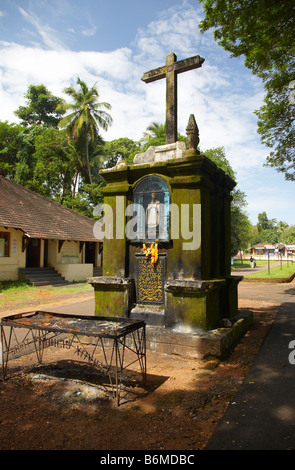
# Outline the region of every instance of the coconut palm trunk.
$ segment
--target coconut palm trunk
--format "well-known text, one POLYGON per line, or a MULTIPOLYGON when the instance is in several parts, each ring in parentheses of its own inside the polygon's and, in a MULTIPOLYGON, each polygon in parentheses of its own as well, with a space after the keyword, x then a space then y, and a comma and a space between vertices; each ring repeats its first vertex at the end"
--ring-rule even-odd
POLYGON ((86 162, 88 171, 89 179, 90 184, 92 184, 92 177, 90 165, 89 156, 89 145, 88 140, 87 131, 86 129, 85 136, 85 148, 86 162))
POLYGON ((67 129, 67 134, 75 140, 82 136, 85 140, 85 155, 90 185, 92 182, 91 167, 89 157, 89 137, 93 141, 97 140, 99 135, 99 128, 108 129, 108 126, 112 124, 112 117, 105 111, 102 108, 110 110, 112 106, 108 103, 104 102, 98 102, 99 94, 94 84, 90 89, 79 77, 77 80, 78 90, 73 87, 68 87, 63 91, 73 99, 74 103, 63 103, 59 105, 57 109, 65 112, 71 110, 72 112, 63 118, 59 123, 59 127, 67 129))

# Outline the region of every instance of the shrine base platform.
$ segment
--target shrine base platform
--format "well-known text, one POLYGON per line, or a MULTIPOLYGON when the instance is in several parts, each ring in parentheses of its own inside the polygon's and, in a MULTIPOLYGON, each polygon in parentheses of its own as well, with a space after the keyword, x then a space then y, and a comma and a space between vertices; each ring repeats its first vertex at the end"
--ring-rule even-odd
MULTIPOLYGON (((199 329, 193 329, 183 324, 177 326, 172 328, 159 325, 146 325, 146 340, 147 360, 148 362, 148 352, 151 351, 172 356, 176 355, 181 357, 199 360, 214 356, 212 357, 224 358, 230 353, 243 337, 253 322, 253 312, 246 310, 240 310, 236 317, 231 320, 229 326, 215 329, 207 332, 199 329)), ((88 341, 85 336, 84 341, 88 341)))
POLYGON ((146 345, 147 351, 153 351, 169 355, 177 355, 189 358, 201 359, 212 356, 224 358, 228 353, 230 353, 246 332, 253 321, 253 313, 247 310, 243 310, 232 320, 232 324, 228 327, 220 328, 206 332, 198 330, 189 329, 183 325, 173 328, 166 328, 162 326, 154 326, 148 325, 146 328, 146 345))

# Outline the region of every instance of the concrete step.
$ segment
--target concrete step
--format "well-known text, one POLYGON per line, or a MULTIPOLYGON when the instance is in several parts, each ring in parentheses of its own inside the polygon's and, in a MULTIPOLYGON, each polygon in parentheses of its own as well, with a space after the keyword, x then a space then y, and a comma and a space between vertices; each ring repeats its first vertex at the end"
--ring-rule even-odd
POLYGON ((29 281, 35 286, 52 286, 67 285, 68 283, 69 282, 64 279, 60 279, 62 280, 46 280, 42 281, 38 280, 39 281, 29 281))
POLYGON ((27 268, 19 268, 19 271, 23 273, 58 273, 58 272, 55 268, 51 267, 39 267, 41 268, 35 267, 29 267, 27 268))
POLYGON ((35 286, 58 285, 64 285, 69 283, 58 273, 58 271, 53 268, 20 268, 19 270, 20 276, 28 280, 31 284, 35 286))

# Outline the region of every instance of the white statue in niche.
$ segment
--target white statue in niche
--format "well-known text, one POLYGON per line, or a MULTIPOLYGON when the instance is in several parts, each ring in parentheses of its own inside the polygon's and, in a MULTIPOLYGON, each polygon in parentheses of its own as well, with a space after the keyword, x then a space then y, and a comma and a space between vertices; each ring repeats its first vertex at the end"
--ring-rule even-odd
POLYGON ((146 211, 146 220, 148 236, 149 239, 153 239, 157 238, 158 231, 159 225, 159 218, 160 202, 157 198, 155 193, 153 191, 151 201, 148 205, 146 211))

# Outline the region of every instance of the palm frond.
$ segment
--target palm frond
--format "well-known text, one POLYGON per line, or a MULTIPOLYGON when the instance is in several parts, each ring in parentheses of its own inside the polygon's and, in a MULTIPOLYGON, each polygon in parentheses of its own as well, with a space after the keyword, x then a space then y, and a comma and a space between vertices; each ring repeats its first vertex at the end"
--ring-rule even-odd
POLYGON ((66 116, 59 121, 58 126, 61 128, 65 128, 69 126, 75 118, 76 117, 76 113, 71 113, 66 116))
POLYGON ((98 102, 99 94, 95 83, 90 89, 85 82, 78 77, 77 82, 78 88, 76 89, 71 86, 64 89, 64 92, 73 99, 73 103, 64 103, 62 109, 65 111, 72 110, 72 113, 63 118, 59 123, 59 127, 67 129, 67 134, 72 136, 75 141, 81 137, 85 138, 86 157, 90 183, 92 182, 88 153, 88 140, 90 136, 91 141, 98 140, 100 127, 106 131, 113 121, 111 116, 105 111, 102 109, 111 110, 111 105, 106 102, 98 102))

